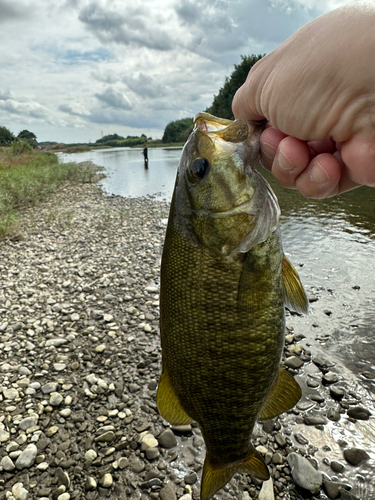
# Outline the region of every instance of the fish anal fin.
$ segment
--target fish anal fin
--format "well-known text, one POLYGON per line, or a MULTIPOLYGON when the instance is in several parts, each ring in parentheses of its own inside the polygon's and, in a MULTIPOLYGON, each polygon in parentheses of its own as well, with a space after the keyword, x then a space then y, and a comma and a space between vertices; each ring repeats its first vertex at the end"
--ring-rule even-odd
POLYGON ((289 260, 285 255, 282 264, 282 272, 286 306, 293 311, 304 314, 308 312, 309 307, 309 303, 304 289, 297 272, 289 260))
POLYGON ((157 404, 160 415, 172 425, 184 425, 189 424, 193 421, 186 413, 182 407, 172 386, 168 373, 165 370, 161 375, 157 393, 157 404))
POLYGON ((289 410, 298 402, 302 395, 301 388, 292 376, 282 368, 280 368, 278 376, 275 383, 262 408, 258 416, 258 420, 267 420, 275 417, 289 410))
POLYGON ((250 454, 245 460, 218 467, 212 465, 207 457, 204 463, 201 485, 201 500, 208 500, 219 490, 228 483, 234 474, 239 473, 247 473, 261 480, 268 480, 270 476, 266 465, 260 454, 253 447, 250 454))

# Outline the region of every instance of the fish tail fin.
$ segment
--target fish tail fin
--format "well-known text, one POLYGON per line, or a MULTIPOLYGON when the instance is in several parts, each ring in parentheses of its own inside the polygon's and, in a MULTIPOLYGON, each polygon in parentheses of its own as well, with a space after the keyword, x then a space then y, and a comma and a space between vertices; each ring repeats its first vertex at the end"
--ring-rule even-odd
POLYGON ((268 480, 270 476, 267 468, 261 455, 252 447, 250 454, 247 458, 241 461, 219 467, 212 465, 207 456, 204 463, 201 485, 201 500, 209 500, 214 494, 228 483, 234 474, 239 473, 247 473, 261 480, 268 480))

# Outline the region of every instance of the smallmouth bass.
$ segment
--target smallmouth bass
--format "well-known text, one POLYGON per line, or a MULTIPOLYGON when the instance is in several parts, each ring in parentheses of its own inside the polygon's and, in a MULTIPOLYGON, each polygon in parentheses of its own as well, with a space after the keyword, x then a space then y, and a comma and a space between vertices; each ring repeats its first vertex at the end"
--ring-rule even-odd
POLYGON ((195 118, 195 127, 183 149, 176 180, 162 256, 160 304, 161 321, 162 371, 157 394, 158 409, 162 417, 173 425, 186 424, 196 420, 201 430, 207 448, 201 483, 201 500, 207 500, 226 484, 236 472, 248 473, 263 481, 269 479, 269 472, 262 458, 250 442, 255 421, 270 419, 292 408, 300 399, 301 391, 293 377, 280 367, 285 331, 285 305, 299 312, 307 312, 308 302, 297 273, 283 253, 279 227, 280 210, 275 196, 265 179, 254 169, 259 159, 259 138, 264 126, 242 120, 225 120, 200 112, 195 118))

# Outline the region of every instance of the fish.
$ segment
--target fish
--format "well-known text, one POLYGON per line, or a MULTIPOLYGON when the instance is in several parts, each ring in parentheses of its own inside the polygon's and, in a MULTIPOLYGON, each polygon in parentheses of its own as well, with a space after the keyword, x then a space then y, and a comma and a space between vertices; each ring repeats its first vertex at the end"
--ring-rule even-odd
POLYGON ((264 123, 222 119, 202 112, 195 115, 194 128, 183 149, 177 173, 163 248, 160 281, 160 323, 162 358, 162 369, 157 392, 157 404, 160 415, 173 426, 197 422, 205 443, 206 452, 201 481, 200 500, 208 500, 230 480, 235 473, 247 473, 261 480, 269 480, 269 471, 262 457, 250 442, 255 422, 273 418, 293 407, 301 397, 301 389, 292 376, 280 366, 285 334, 285 306, 300 313, 307 313, 308 301, 298 274, 283 252, 279 224, 280 211, 277 199, 268 183, 255 168, 259 160, 259 142, 264 123))

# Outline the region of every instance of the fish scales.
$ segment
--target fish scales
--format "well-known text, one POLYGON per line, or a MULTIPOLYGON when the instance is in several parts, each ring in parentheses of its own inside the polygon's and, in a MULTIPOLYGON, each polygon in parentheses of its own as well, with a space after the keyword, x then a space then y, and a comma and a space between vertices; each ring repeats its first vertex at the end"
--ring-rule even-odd
MULTIPOLYGON (((247 150, 252 144, 237 147, 236 142, 243 142, 249 134, 248 125, 241 123, 218 120, 206 114, 199 114, 196 126, 182 154, 174 195, 172 200, 162 259, 160 304, 161 316, 162 374, 157 397, 160 414, 174 425, 196 420, 201 428, 207 451, 202 480, 201 499, 207 500, 230 479, 235 472, 248 472, 261 479, 268 479, 268 469, 250 442, 256 418, 270 418, 292 407, 300 396, 300 389, 293 379, 279 368, 285 333, 284 307, 289 288, 304 293, 294 269, 285 262, 278 226, 278 207, 273 194, 261 176, 248 169, 247 163, 238 159, 250 161, 247 150), (286 287, 283 270, 289 275, 290 288, 286 287), (259 202, 263 208, 264 216, 259 216, 259 202), (197 173, 198 183, 190 174, 197 173), (220 138, 222 128, 225 141, 220 138)), ((299 300, 306 305, 306 296, 299 300)), ((292 295, 288 302, 296 302, 292 295)))

